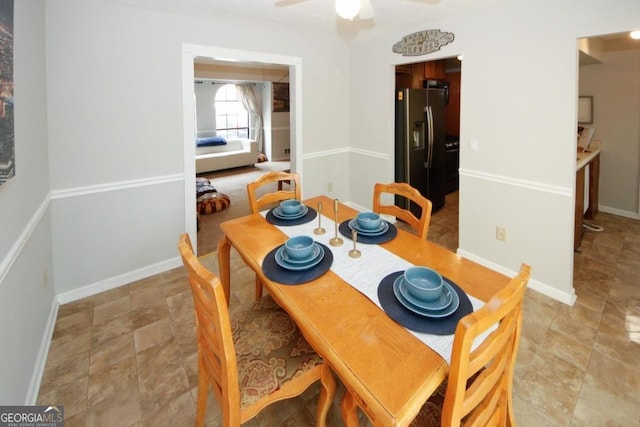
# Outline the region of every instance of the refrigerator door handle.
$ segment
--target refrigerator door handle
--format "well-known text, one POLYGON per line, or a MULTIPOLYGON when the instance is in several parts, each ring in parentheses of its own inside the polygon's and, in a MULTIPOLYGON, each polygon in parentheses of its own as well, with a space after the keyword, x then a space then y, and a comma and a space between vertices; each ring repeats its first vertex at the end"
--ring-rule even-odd
POLYGON ((426 115, 426 119, 428 124, 427 129, 428 142, 427 143, 427 158, 426 167, 431 169, 433 158, 433 143, 434 135, 433 122, 433 118, 432 109, 430 105, 425 108, 426 115))

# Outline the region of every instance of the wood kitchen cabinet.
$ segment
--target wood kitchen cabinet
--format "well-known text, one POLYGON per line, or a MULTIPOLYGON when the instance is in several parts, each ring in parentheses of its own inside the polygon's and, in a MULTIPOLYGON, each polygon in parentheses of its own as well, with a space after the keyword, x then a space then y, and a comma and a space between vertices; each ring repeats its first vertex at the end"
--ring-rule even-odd
POLYGON ((419 63, 417 64, 412 64, 411 67, 412 70, 411 75, 411 88, 423 88, 423 81, 425 78, 424 70, 425 70, 425 63, 419 63))
POLYGON ((576 188, 574 222, 574 250, 578 250, 582 239, 584 218, 592 219, 597 215, 599 203, 598 201, 600 166, 600 158, 601 144, 598 140, 591 143, 590 150, 578 153, 576 169, 576 188), (588 187, 585 189, 586 183, 585 174, 587 168, 589 172, 588 187), (588 203, 586 211, 585 210, 585 190, 588 195, 588 203))
POLYGON ((405 65, 398 65, 396 68, 395 78, 395 83, 396 90, 407 88, 411 88, 411 64, 405 65))
POLYGON ((445 60, 438 60, 434 61, 424 62, 424 79, 446 79, 447 77, 445 66, 445 60))
POLYGON ((396 66, 396 89, 405 88, 423 88, 423 81, 426 79, 436 79, 440 80, 449 78, 446 72, 445 63, 444 59, 432 61, 423 62, 412 64, 405 64, 396 66))
POLYGON ((459 136, 460 122, 460 99, 461 77, 461 71, 453 72, 446 73, 446 79, 449 83, 449 102, 446 106, 445 113, 446 111, 445 120, 445 134, 453 136, 459 136))

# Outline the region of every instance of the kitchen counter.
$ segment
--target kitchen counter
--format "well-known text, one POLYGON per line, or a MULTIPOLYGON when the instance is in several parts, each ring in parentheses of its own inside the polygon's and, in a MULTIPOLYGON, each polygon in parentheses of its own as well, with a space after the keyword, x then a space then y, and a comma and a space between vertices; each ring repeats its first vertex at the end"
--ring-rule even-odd
POLYGON ((587 150, 583 152, 578 152, 577 154, 576 171, 584 167, 592 161, 595 157, 599 155, 601 148, 601 141, 593 141, 589 146, 587 150))
POLYGON ((593 219, 598 212, 599 171, 600 167, 600 161, 601 141, 593 141, 585 152, 577 152, 576 165, 576 185, 575 206, 574 229, 574 250, 578 249, 582 239, 584 218, 593 219), (588 166, 589 176, 588 189, 585 190, 586 170, 588 166), (585 192, 586 190, 588 195, 588 202, 586 211, 584 210, 585 204, 585 192))

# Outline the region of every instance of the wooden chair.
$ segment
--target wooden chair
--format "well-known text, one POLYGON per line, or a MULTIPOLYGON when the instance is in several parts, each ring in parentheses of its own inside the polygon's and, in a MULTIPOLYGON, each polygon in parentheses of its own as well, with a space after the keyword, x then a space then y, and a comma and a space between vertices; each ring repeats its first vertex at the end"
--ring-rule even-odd
MULTIPOLYGON (((515 426, 512 399, 512 381, 522 325, 522 305, 525 291, 530 275, 530 266, 523 264, 519 273, 507 286, 488 301, 483 307, 461 319, 456 328, 448 377, 421 408, 410 427, 491 426, 515 426), (493 327, 495 328, 476 349, 472 350, 472 345, 476 337, 493 327)), ((353 396, 346 391, 341 406, 345 426, 357 426, 358 422, 356 409, 357 405, 353 396)))
POLYGON ((405 222, 414 229, 417 235, 422 239, 426 239, 428 232, 432 209, 432 203, 419 192, 418 190, 406 183, 394 183, 388 184, 376 183, 374 187, 373 204, 373 211, 380 214, 384 214, 393 216, 405 222), (384 193, 389 193, 395 196, 401 196, 410 200, 421 208, 421 214, 419 219, 409 210, 401 208, 395 205, 381 205, 381 195, 384 193))
MULTIPOLYGON (((518 275, 510 281, 507 287, 497 294, 479 310, 464 317, 457 326, 454 339, 451 362, 441 415, 441 426, 453 426, 463 425, 474 426, 515 426, 512 399, 512 382, 522 326, 522 305, 526 288, 530 275, 530 266, 523 264, 518 275), (492 327, 496 327, 477 349, 471 350, 474 339, 492 327)), ((414 422, 415 425, 425 425, 419 418, 426 415, 432 419, 439 414, 431 409, 434 407, 427 402, 414 422)))
POLYGON ((247 190, 251 211, 252 213, 256 213, 280 201, 288 199, 294 199, 301 200, 301 189, 299 175, 295 173, 279 171, 272 171, 263 175, 256 180, 247 185, 247 190), (288 190, 283 189, 283 184, 293 185, 293 188, 288 190), (270 184, 278 185, 276 188, 263 188, 270 184))
MULTIPOLYGON (((272 171, 263 175, 256 180, 247 185, 247 191, 251 213, 257 213, 266 208, 274 205, 278 202, 289 199, 294 199, 301 200, 301 189, 299 175, 295 173, 280 171, 272 171), (294 188, 287 190, 283 189, 286 184, 294 188)), ((255 287, 256 289, 255 295, 257 300, 262 296, 263 286, 258 276, 256 275, 255 287)))
POLYGON ((221 282, 215 275, 204 267, 194 255, 189 236, 183 233, 179 239, 178 246, 188 277, 193 296, 196 318, 198 353, 198 389, 196 426, 203 426, 205 417, 208 393, 210 385, 221 409, 224 426, 238 426, 252 418, 268 405, 277 401, 300 395, 318 379, 321 383, 320 395, 316 415, 316 426, 324 426, 335 393, 336 383, 329 368, 309 345, 289 316, 268 295, 253 303, 252 307, 231 319, 221 282))

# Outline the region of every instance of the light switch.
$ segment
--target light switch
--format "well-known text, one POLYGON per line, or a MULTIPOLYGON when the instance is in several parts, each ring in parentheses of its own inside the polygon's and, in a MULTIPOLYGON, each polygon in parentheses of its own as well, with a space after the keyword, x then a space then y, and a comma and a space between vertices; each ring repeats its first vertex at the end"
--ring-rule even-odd
POLYGON ((475 152, 479 151, 479 140, 476 138, 470 138, 470 150, 475 152))

